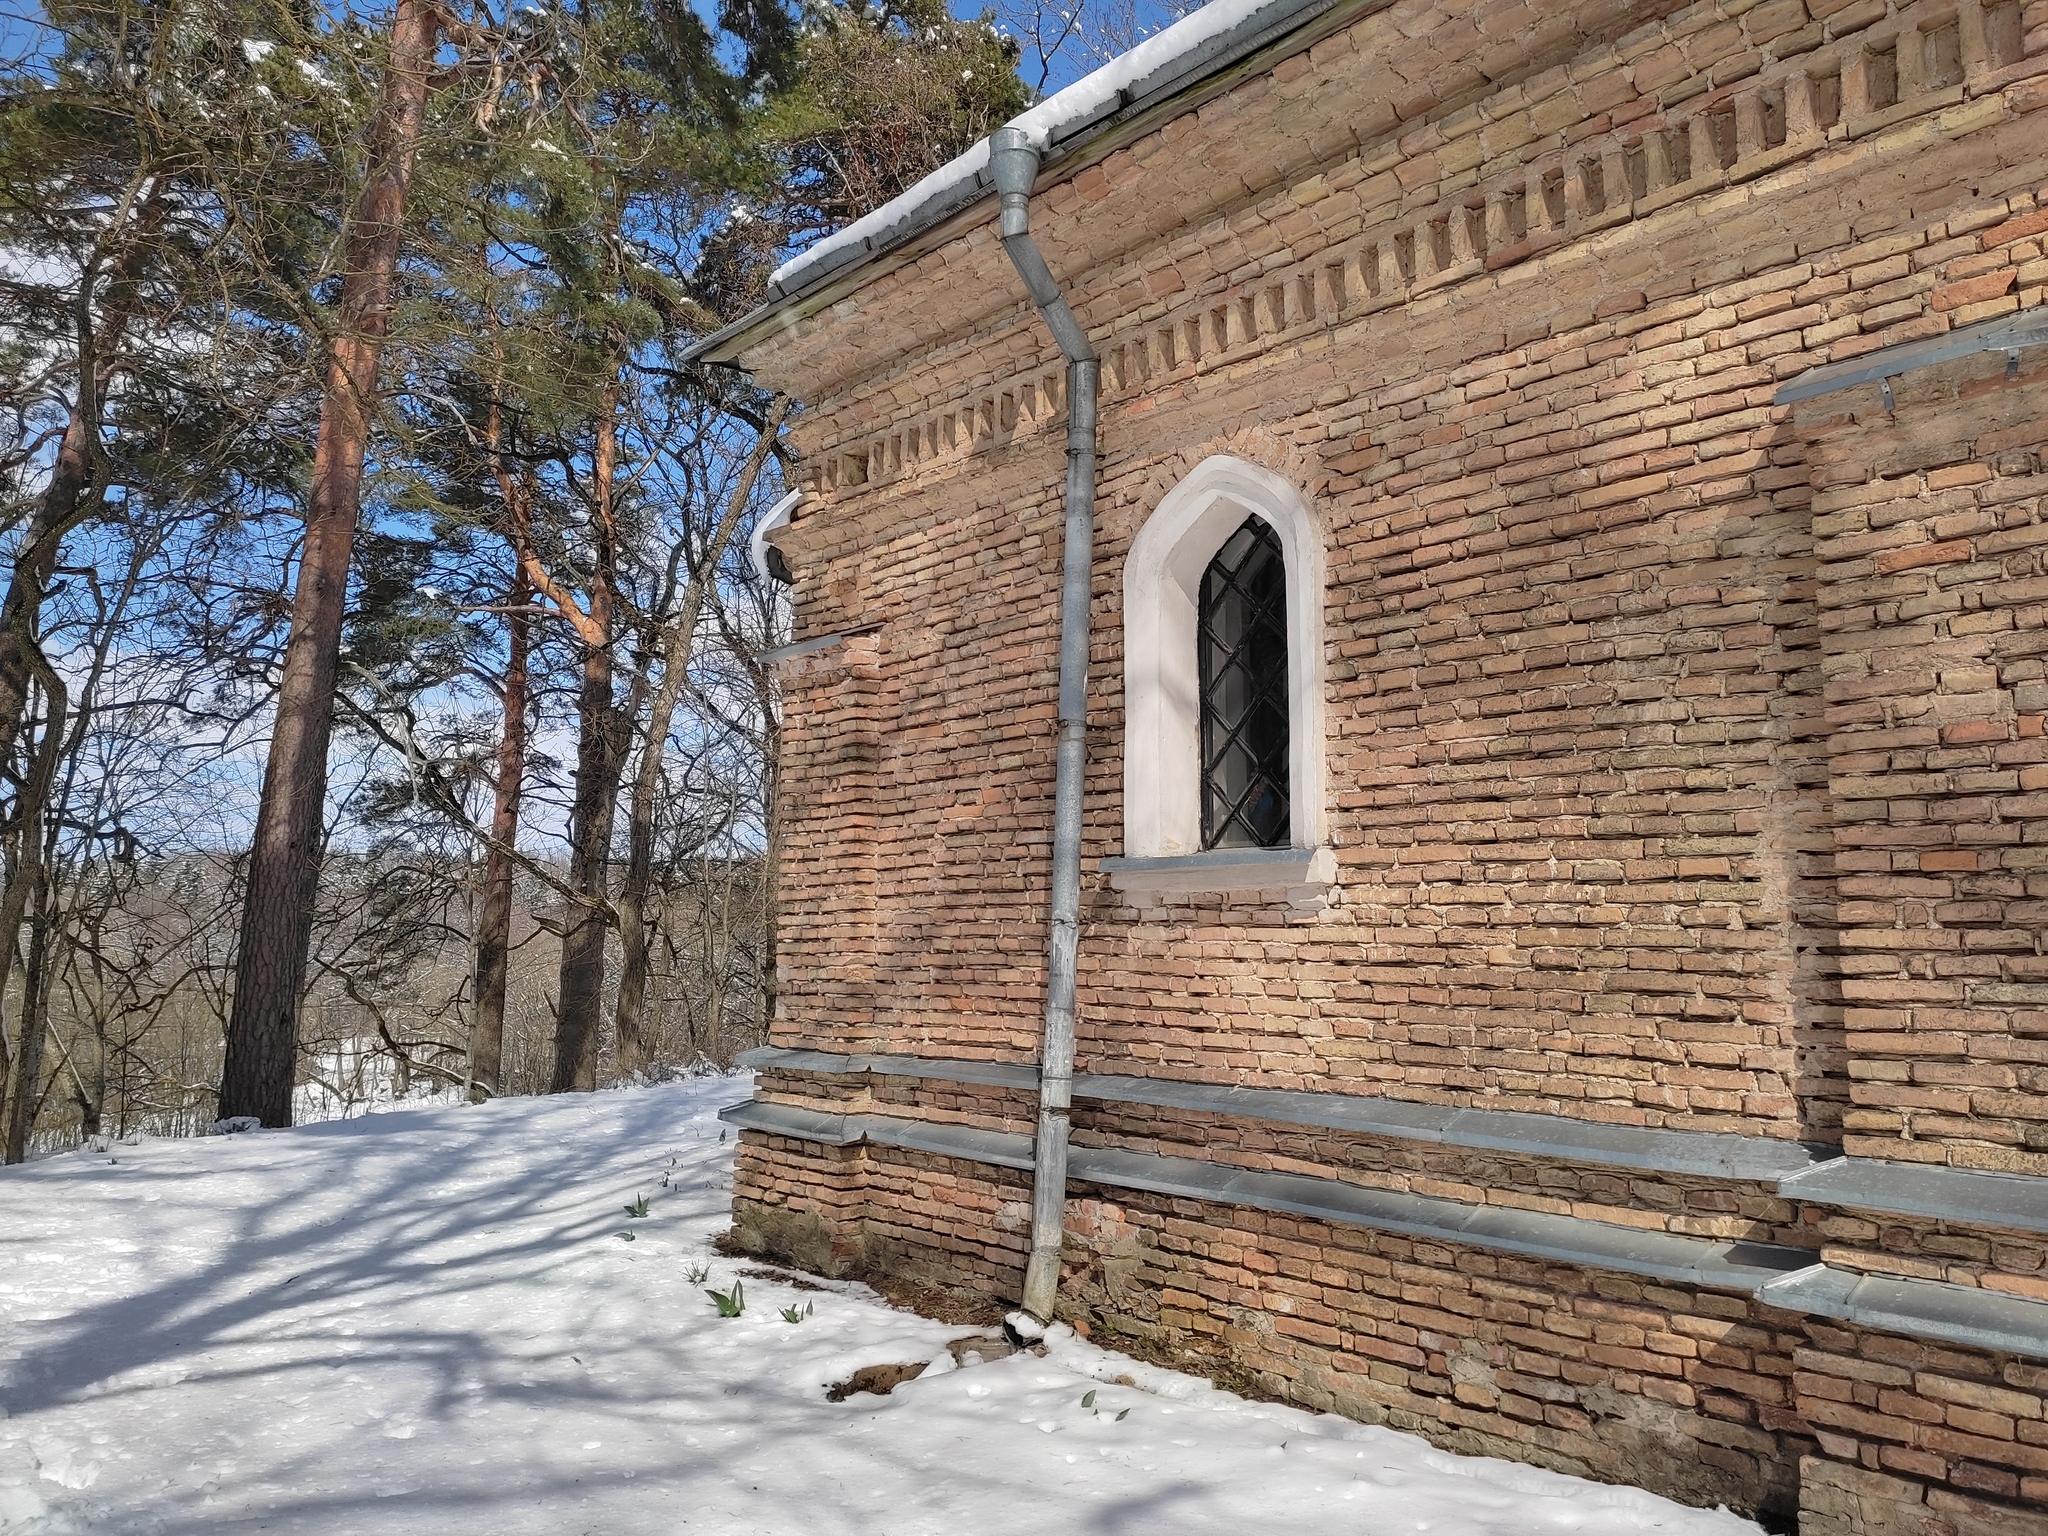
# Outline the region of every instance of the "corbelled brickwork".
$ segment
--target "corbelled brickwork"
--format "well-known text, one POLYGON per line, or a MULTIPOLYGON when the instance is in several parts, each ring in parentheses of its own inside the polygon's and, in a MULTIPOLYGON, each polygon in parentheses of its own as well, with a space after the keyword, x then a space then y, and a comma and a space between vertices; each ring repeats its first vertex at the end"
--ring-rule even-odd
MULTIPOLYGON (((1125 140, 1035 195, 1033 228, 1104 360, 1079 1003, 1081 1071, 1538 1113, 1580 1122, 1840 1147, 1859 1157, 2048 1176, 2048 359, 1969 358, 1794 408, 1772 395, 1807 370, 2048 302, 2048 0, 1765 0, 1759 4, 1400 0, 1125 140), (1226 453, 1293 484, 1320 524, 1330 891, 1135 895, 1096 869, 1123 850, 1123 562, 1146 519, 1199 462, 1226 453)), ((1065 401, 1058 356, 1022 297, 982 207, 743 355, 757 376, 803 397, 804 504, 777 540, 795 571, 799 638, 849 636, 786 664, 780 1047, 1018 1063, 1035 1060, 1044 997, 1065 401)), ((1481 1449, 1746 1509, 1807 1536, 1957 1536, 2048 1531, 2048 1364, 1787 1310, 1743 1294, 1209 1201, 1076 1185, 1063 1304, 1099 1329, 1217 1358, 1277 1394, 1481 1449)), ((1175 1109, 1079 1103, 1074 1142, 1667 1234, 1761 1243, 1842 1272, 2048 1300, 2041 1234, 1800 1202, 1765 1180, 1407 1140, 1175 1109)), ((1028 1243, 1030 1176, 955 1155, 753 1132, 742 1143, 735 1203, 743 1243, 836 1272, 873 1268, 1014 1296, 1028 1243)), ((818 1069, 763 1072, 758 1097, 797 1110, 1028 1136, 1029 1091, 818 1069)))

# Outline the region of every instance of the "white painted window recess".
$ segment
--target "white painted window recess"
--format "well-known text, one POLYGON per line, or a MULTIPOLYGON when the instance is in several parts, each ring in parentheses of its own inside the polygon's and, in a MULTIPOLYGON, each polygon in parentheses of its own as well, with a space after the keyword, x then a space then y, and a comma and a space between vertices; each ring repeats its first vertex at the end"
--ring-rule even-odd
POLYGON ((1222 454, 1204 460, 1162 499, 1134 540, 1124 571, 1125 736, 1124 749, 1124 855, 1101 864, 1120 889, 1168 894, 1283 889, 1329 885, 1336 866, 1326 841, 1322 606, 1326 584, 1322 533, 1310 506, 1294 486, 1268 469, 1222 454), (1197 603, 1204 569, 1249 515, 1263 519, 1277 534, 1286 569, 1291 847, 1202 850, 1201 789, 1201 706, 1197 646, 1197 603))

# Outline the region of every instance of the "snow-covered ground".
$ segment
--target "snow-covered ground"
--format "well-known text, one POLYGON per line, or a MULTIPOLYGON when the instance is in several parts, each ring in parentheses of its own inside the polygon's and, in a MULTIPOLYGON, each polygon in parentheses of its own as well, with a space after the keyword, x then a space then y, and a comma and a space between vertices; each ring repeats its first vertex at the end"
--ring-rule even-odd
POLYGON ((0 1173, 0 1525, 14 1532, 715 1532, 722 1536, 1264 1532, 1463 1536, 1758 1536, 1749 1521, 1496 1461, 1445 1456, 1418 1439, 1230 1396, 1189 1378, 1135 1365, 1055 1329, 1049 1352, 954 1368, 945 1343, 970 1332, 892 1310, 857 1284, 805 1291, 772 1278, 745 1278, 745 1314, 722 1320, 704 1290, 729 1286, 739 1267, 708 1246, 726 1222, 731 1147, 712 1112, 746 1091, 730 1077, 586 1096, 388 1113, 296 1129, 69 1154, 0 1173), (827 1402, 823 1387, 865 1365, 930 1359, 942 1364, 892 1393, 827 1402), (635 1220, 622 1207, 644 1193, 650 1214, 635 1220))

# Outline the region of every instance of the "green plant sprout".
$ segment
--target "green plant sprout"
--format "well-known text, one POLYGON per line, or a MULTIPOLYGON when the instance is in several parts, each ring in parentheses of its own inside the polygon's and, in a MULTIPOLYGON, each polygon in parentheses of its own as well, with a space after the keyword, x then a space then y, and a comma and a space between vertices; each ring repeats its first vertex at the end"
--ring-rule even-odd
POLYGON ((744 1310, 744 1299, 742 1282, 736 1279, 729 1292, 722 1292, 715 1289, 707 1289, 706 1293, 713 1301, 721 1318, 731 1318, 741 1316, 744 1310))

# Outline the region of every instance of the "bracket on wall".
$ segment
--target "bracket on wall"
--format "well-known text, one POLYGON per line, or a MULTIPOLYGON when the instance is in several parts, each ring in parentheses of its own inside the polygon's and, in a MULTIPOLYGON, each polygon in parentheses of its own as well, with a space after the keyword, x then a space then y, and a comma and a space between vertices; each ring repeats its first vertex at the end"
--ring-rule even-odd
POLYGON ((1941 336, 1895 345, 1853 359, 1812 369, 1782 384, 1773 395, 1773 405, 1785 405, 1871 382, 1879 383, 1885 409, 1890 412, 1894 405, 1891 380, 1906 373, 1982 352, 2003 352, 2006 357, 2005 377, 2016 378, 2020 350, 2048 344, 2048 305, 2040 305, 2015 314, 1955 329, 1941 336))

